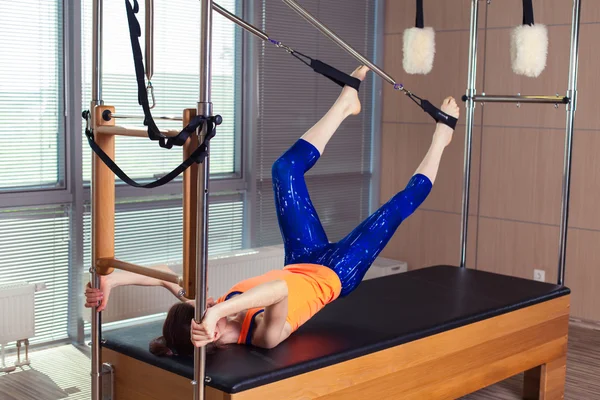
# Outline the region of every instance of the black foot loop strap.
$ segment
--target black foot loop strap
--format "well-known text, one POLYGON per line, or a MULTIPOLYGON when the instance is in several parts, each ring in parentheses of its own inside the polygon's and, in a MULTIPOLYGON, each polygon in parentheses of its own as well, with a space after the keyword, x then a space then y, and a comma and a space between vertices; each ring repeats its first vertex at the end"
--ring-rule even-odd
MULTIPOLYGON (((149 189, 161 186, 171 181, 195 163, 201 164, 208 154, 208 143, 215 135, 215 127, 220 124, 222 120, 221 116, 216 116, 212 117, 196 116, 192 120, 188 126, 194 126, 198 127, 206 123, 206 134, 204 140, 192 154, 176 168, 166 175, 155 181, 147 184, 139 184, 132 179, 123 171, 116 164, 95 142, 92 129, 86 128, 85 133, 91 148, 111 171, 124 182, 133 187, 149 189)), ((89 121, 89 111, 83 112, 83 118, 89 121)))
POLYGON ((305 64, 311 67, 316 72, 324 76, 342 87, 349 86, 359 91, 361 81, 357 78, 351 76, 319 60, 314 59, 299 52, 295 51, 290 53, 305 64))
POLYGON ((427 100, 422 99, 412 93, 406 92, 407 96, 423 109, 427 113, 437 122, 442 123, 448 126, 454 130, 458 121, 456 118, 449 115, 440 110, 427 100))
POLYGON ((164 148, 170 149, 174 146, 182 146, 187 140, 190 134, 195 131, 195 127, 186 126, 177 136, 171 137, 167 137, 161 133, 154 120, 151 113, 148 98, 147 88, 145 82, 145 71, 141 47, 138 38, 141 37, 141 27, 135 15, 139 12, 139 5, 137 0, 134 0, 134 4, 132 8, 129 0, 125 0, 129 30, 136 76, 138 93, 138 104, 142 106, 145 118, 143 124, 148 127, 148 135, 150 139, 159 141, 159 145, 164 148))

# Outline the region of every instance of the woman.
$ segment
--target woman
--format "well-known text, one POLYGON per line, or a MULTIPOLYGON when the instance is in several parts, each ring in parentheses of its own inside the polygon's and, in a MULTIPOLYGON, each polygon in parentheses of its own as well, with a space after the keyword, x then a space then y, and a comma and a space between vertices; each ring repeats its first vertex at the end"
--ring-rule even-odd
MULTIPOLYGON (((329 242, 310 199, 303 175, 315 164, 338 127, 349 116, 359 114, 361 107, 357 91, 345 86, 330 110, 274 163, 272 171, 275 204, 285 249, 285 267, 238 283, 216 301, 209 299, 208 307, 200 324, 193 321, 194 305, 189 301, 174 305, 170 310, 163 327, 163 336, 151 343, 151 352, 162 355, 192 354, 194 346, 202 347, 211 344, 218 346, 234 343, 270 348, 277 346, 325 306, 340 297, 347 296, 359 285, 367 270, 391 238, 403 220, 413 213, 429 194, 436 177, 443 151, 452 139, 453 129, 438 122, 429 150, 404 190, 398 193, 338 243, 329 242)), ((151 285, 163 285, 178 296, 180 288, 172 284, 123 272, 116 272, 102 278, 100 290, 86 289, 88 308, 101 302, 98 310, 104 309, 111 287, 124 284, 151 285)), ((441 106, 443 112, 458 118, 459 109, 454 99, 448 97, 441 106)), ((360 66, 352 75, 362 81, 369 69, 360 66)))

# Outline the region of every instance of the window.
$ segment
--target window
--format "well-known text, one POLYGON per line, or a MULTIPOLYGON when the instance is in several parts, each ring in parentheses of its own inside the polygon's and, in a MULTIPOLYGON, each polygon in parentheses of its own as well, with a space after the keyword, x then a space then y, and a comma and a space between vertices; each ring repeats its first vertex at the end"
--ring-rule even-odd
MULTIPOLYGON (((154 7, 154 74, 152 79, 157 105, 152 111, 153 116, 170 115, 181 116, 183 109, 197 107, 199 87, 199 13, 200 3, 187 0, 156 0, 154 7)), ((215 112, 223 117, 223 124, 219 126, 216 137, 211 141, 211 173, 215 179, 221 175, 230 176, 239 172, 239 155, 236 151, 236 129, 240 124, 236 123, 240 117, 238 112, 241 96, 240 84, 241 68, 238 57, 240 45, 238 38, 240 33, 231 22, 214 12, 212 98, 215 112)), ((115 106, 118 113, 142 115, 142 109, 137 103, 137 89, 125 7, 122 1, 104 1, 102 98, 106 104, 115 106)), ((115 162, 132 178, 152 180, 174 169, 182 160, 181 148, 165 149, 159 147, 157 142, 148 139, 117 137, 115 162)), ((83 83, 82 101, 85 107, 89 107, 91 96, 92 64, 92 1, 83 1, 82 53, 83 83)), ((91 151, 85 139, 83 145, 83 180, 89 182, 91 173, 91 151)), ((181 122, 156 121, 160 129, 182 129, 181 122)), ((236 0, 226 0, 219 3, 232 12, 236 12, 236 0)), ((140 12, 136 15, 144 31, 144 2, 140 0, 140 12)), ((142 126, 142 121, 118 120, 118 124, 142 126)), ((141 48, 144 49, 144 33, 140 39, 141 48)))
MULTIPOLYGON (((36 335, 31 342, 39 344, 75 337, 81 315, 80 301, 90 262, 89 184, 92 158, 90 148, 78 127, 78 107, 72 99, 81 99, 86 110, 91 99, 92 43, 92 0, 50 1, 0 1, 0 209, 0 284, 22 280, 46 284, 46 290, 36 293, 36 335), (81 38, 81 54, 73 58, 71 51, 77 40, 64 42, 63 37, 81 38), (83 161, 71 158, 81 136, 83 161), (77 183, 82 176, 85 188, 77 183)), ((213 12, 212 98, 215 113, 222 115, 224 120, 211 144, 211 192, 209 208, 209 252, 211 256, 249 246, 261 246, 281 242, 273 206, 270 177, 271 163, 321 116, 338 95, 339 88, 282 51, 267 44, 242 63, 242 30, 218 14, 213 12), (253 153, 242 161, 241 126, 249 128, 243 135, 253 153), (242 122, 242 91, 250 111, 242 122), (252 221, 254 243, 248 241, 247 220, 252 221), (242 174, 242 164, 250 168, 252 175, 242 174), (242 75, 258 78, 242 82, 242 75), (244 193, 248 183, 253 192, 244 193)), ((332 140, 325 155, 307 176, 311 196, 332 241, 351 229, 368 213, 372 107, 371 79, 361 86, 362 114, 347 121, 332 140)), ((181 183, 176 181, 156 190, 137 190, 117 181, 115 255, 125 261, 145 265, 180 263, 182 256, 182 226, 181 183)), ((155 61, 153 82, 157 104, 152 115, 180 115, 184 108, 196 108, 199 84, 199 2, 186 0, 155 0, 155 61)), ((136 84, 124 3, 120 1, 104 1, 103 100, 122 114, 143 114, 137 102, 136 84)), ((257 24, 288 45, 348 72, 353 70, 357 63, 279 1, 263 1, 257 24)), ((305 6, 365 55, 372 56, 374 0, 307 0, 305 6)), ((116 163, 137 181, 151 181, 178 166, 182 159, 181 148, 161 149, 155 141, 117 137, 116 163)), ((219 5, 241 16, 242 0, 220 0, 219 5)), ((158 126, 165 129, 181 129, 181 123, 159 120, 158 126)), ((118 123, 142 126, 142 120, 118 123)), ((138 19, 144 24, 143 0, 138 19)))
POLYGON ((0 1, 0 52, 2 60, 0 64, 0 208, 0 284, 22 281, 46 284, 46 290, 35 293, 35 337, 29 339, 35 344, 67 338, 69 293, 70 233, 70 205, 42 205, 46 202, 59 202, 56 194, 66 187, 65 139, 63 15, 63 1, 22 0, 17 2, 0 1), (10 204, 39 203, 38 207, 10 207, 10 204))
MULTIPOLYGON (((340 87, 312 71, 294 58, 266 44, 258 56, 258 69, 259 115, 256 131, 254 165, 257 193, 257 199, 254 211, 256 220, 254 232, 257 247, 281 242, 273 201, 271 171, 272 163, 324 114, 340 93, 340 87)), ((312 200, 330 240, 338 240, 347 234, 367 216, 369 211, 370 174, 372 127, 372 80, 370 76, 361 86, 360 95, 362 110, 361 115, 345 120, 329 143, 323 156, 307 174, 306 179, 312 200)), ((358 62, 334 44, 282 2, 263 0, 262 27, 270 35, 297 50, 350 73, 358 66, 358 62)), ((373 59, 375 1, 359 0, 314 0, 301 3, 309 11, 361 53, 373 59)))
POLYGON ((0 52, 2 59, 0 66, 0 191, 7 191, 62 188, 65 184, 64 150, 63 60, 62 1, 23 0, 23 1, 0 1, 0 52))
POLYGON ((31 283, 46 283, 46 290, 35 293, 35 337, 29 339, 32 344, 54 341, 67 338, 68 307, 69 301, 69 268, 70 262, 69 207, 41 207, 0 211, 0 284, 23 281, 31 283))

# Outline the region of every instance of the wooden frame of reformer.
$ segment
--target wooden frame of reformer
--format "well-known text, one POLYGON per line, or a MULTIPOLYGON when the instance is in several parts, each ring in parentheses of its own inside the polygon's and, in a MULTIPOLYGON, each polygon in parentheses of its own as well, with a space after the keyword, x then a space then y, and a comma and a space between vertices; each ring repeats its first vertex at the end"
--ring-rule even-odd
MULTIPOLYGON (((114 387, 117 400, 187 398, 214 400, 313 399, 323 400, 377 398, 395 399, 452 398, 464 395, 525 371, 525 398, 561 399, 564 389, 570 296, 555 299, 331 366, 235 394, 224 393, 205 386, 205 349, 196 349, 194 356, 194 380, 190 380, 100 346, 101 315, 93 308, 92 333, 92 400, 101 400, 102 361, 108 363, 114 371, 114 387)), ((94 154, 92 168, 92 286, 98 288, 98 276, 112 273, 115 268, 180 284, 190 298, 196 298, 196 320, 200 320, 206 303, 207 241, 208 157, 202 165, 195 164, 184 172, 183 185, 183 277, 114 259, 115 178, 111 170, 94 154)), ((94 0, 93 37, 93 68, 91 115, 96 144, 112 159, 115 155, 115 135, 146 137, 146 130, 115 125, 115 119, 130 117, 118 115, 113 107, 104 105, 101 92, 102 24, 102 0, 94 0), (105 111, 111 114, 111 118, 104 118, 105 111)), ((264 40, 270 39, 265 33, 223 9, 209 0, 201 0, 200 93, 197 108, 184 110, 181 119, 184 127, 196 114, 212 116, 210 80, 212 9, 264 40)), ((409 93, 390 76, 355 50, 293 0, 282 0, 290 7, 347 52, 397 89, 409 93)), ((189 138, 184 147, 184 160, 196 148, 204 132, 198 132, 189 138)), ((147 58, 146 73, 150 79, 152 72, 152 37, 147 38, 147 58)), ((152 0, 146 0, 148 13, 146 34, 151 36, 152 0)), ((165 135, 177 134, 168 130, 165 135)))
MULTIPOLYGON (((476 391, 525 371, 523 398, 528 399, 558 400, 563 398, 565 378, 570 296, 565 296, 411 342, 235 394, 228 394, 210 387, 206 387, 206 400, 309 400, 344 400, 381 399, 392 400, 453 399, 476 391)), ((103 349, 103 358, 115 368, 115 400, 163 400, 192 398, 192 389, 189 379, 109 349, 103 349)))

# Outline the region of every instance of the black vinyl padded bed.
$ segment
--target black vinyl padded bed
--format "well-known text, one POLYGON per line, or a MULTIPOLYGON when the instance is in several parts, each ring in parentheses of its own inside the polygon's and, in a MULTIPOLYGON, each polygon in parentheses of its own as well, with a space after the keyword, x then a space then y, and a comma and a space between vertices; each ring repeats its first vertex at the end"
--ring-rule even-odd
MULTIPOLYGON (((395 275, 364 281, 354 293, 327 306, 286 341, 274 349, 268 350, 238 345, 232 345, 207 355, 206 375, 210 380, 207 385, 225 393, 238 393, 384 350, 509 313, 568 295, 571 291, 566 287, 480 271, 446 266, 437 266, 395 275)), ((156 357, 149 352, 148 345, 152 339, 162 334, 162 322, 154 322, 105 332, 103 347, 189 379, 193 378, 193 357, 156 357)))

